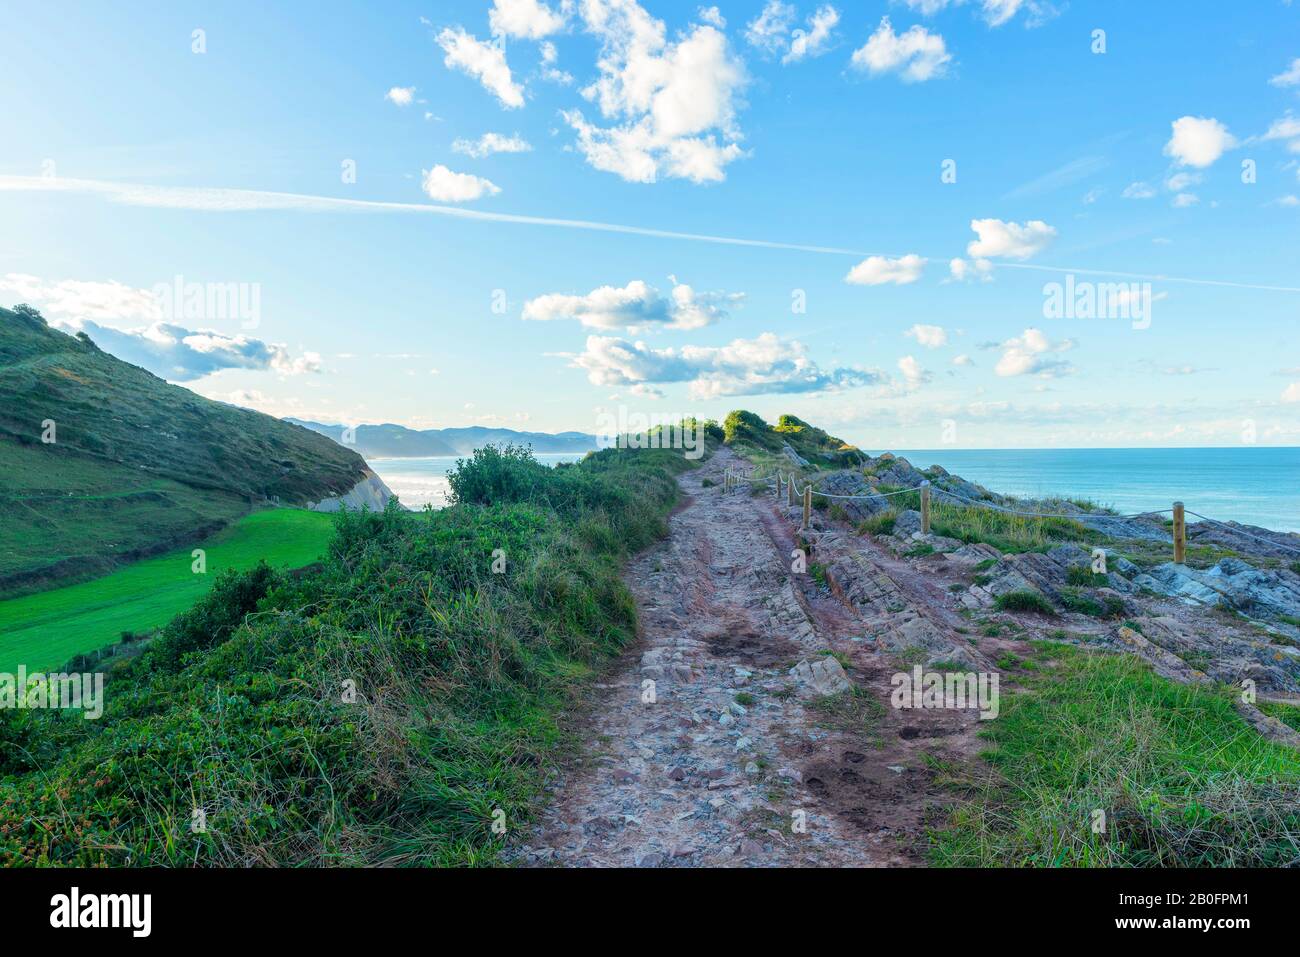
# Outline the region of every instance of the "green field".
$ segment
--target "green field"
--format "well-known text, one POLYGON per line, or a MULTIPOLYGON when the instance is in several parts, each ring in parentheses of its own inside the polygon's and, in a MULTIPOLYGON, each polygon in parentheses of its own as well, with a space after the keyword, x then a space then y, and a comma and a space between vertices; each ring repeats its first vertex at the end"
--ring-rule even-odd
POLYGON ((323 555, 334 528, 329 514, 293 509, 273 509, 250 514, 203 542, 207 565, 206 574, 194 574, 190 547, 134 563, 99 579, 0 602, 0 672, 14 672, 20 663, 30 670, 58 667, 76 655, 101 648, 117 640, 124 631, 139 632, 161 626, 205 594, 217 574, 227 568, 248 569, 264 558, 270 565, 301 567, 323 555))

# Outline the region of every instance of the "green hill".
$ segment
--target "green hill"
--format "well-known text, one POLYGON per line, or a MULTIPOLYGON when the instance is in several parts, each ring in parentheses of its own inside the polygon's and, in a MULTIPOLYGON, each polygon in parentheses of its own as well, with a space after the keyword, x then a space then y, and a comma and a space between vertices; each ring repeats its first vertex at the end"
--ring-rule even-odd
POLYGON ((275 502, 298 505, 347 492, 368 474, 360 455, 309 430, 263 414, 208 400, 99 350, 86 336, 71 336, 50 328, 34 309, 0 309, 0 508, 8 520, 0 524, 0 594, 9 594, 103 573, 116 565, 199 540, 259 506, 275 502))

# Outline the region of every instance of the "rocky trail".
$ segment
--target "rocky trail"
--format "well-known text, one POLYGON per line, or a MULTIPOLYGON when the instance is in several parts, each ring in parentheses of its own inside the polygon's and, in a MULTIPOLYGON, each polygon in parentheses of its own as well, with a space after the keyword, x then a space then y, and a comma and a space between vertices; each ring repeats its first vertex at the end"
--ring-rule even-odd
POLYGON ((518 864, 584 866, 901 866, 921 864, 923 833, 952 797, 935 779, 955 762, 971 768, 980 745, 975 710, 901 710, 890 707, 890 676, 901 670, 897 650, 920 645, 925 659, 948 658, 992 669, 987 657, 958 632, 963 622, 936 571, 898 558, 865 537, 822 526, 800 532, 800 510, 743 486, 723 491, 726 470, 747 472, 750 464, 725 449, 680 479, 686 502, 670 519, 670 537, 633 560, 625 575, 640 608, 642 634, 598 687, 578 730, 586 750, 561 773, 537 825, 518 839, 510 853, 518 864), (802 545, 823 574, 823 586, 808 571, 792 573, 792 552, 802 545))

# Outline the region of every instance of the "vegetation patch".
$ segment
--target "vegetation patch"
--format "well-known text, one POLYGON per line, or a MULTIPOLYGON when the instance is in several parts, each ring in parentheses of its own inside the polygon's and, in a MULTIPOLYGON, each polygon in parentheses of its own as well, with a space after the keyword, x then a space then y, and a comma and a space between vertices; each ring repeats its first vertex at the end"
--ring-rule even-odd
POLYGON ((1229 689, 1168 682, 1134 656, 1094 653, 1069 645, 1039 642, 1034 647, 1041 670, 1020 677, 1027 690, 1003 697, 1001 716, 982 733, 995 748, 984 756, 997 774, 991 782, 969 782, 975 796, 960 805, 944 827, 933 833, 932 862, 947 866, 1133 866, 1137 867, 1280 866, 1295 863, 1300 846, 1300 753, 1265 740, 1236 713, 1229 689))
POLYGON ((1026 589, 1005 592, 994 599, 994 607, 1002 611, 1032 613, 1046 615, 1055 615, 1055 610, 1050 601, 1040 593, 1026 589))

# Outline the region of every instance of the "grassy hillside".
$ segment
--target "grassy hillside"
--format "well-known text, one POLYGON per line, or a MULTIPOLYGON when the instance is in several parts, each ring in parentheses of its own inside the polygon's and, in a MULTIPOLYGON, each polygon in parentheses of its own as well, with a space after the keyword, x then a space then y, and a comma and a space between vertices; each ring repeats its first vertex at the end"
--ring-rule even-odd
POLYGON ((498 809, 509 829, 521 826, 542 793, 548 769, 566 739, 560 722, 592 671, 636 636, 636 606, 619 577, 624 558, 662 534, 678 489, 672 476, 691 465, 679 452, 606 450, 570 466, 547 470, 521 451, 486 449, 449 476, 455 504, 437 513, 342 513, 321 569, 293 579, 266 567, 223 576, 192 609, 174 619, 142 655, 108 664, 105 716, 89 722, 75 712, 0 710, 0 864, 479 864, 493 861, 502 843, 491 827, 498 809), (194 834, 188 826, 196 806, 207 811, 207 832, 194 834), (507 558, 503 574, 491 571, 497 549, 507 558))
POLYGON ((267 498, 297 505, 346 492, 365 476, 365 462, 358 454, 306 429, 254 412, 207 400, 101 351, 91 341, 52 330, 34 310, 0 308, 0 505, 17 519, 0 532, 0 594, 11 594, 63 580, 89 577, 117 564, 200 539, 267 498), (42 442, 47 420, 54 423, 54 443, 42 442))
POLYGON ((842 467, 857 463, 861 457, 857 448, 792 415, 781 415, 776 425, 770 425, 754 413, 738 409, 727 416, 722 427, 726 443, 761 466, 789 468, 791 460, 783 454, 783 448, 787 445, 814 467, 842 467))
POLYGON ((310 564, 324 555, 333 532, 332 517, 324 513, 292 509, 268 509, 248 515, 197 545, 206 552, 206 574, 193 573, 191 546, 135 563, 95 580, 0 602, 0 672, 14 673, 19 663, 31 670, 56 668, 76 655, 99 650, 117 641, 124 632, 143 633, 162 626, 202 597, 223 570, 248 570, 263 560, 275 567, 296 568, 310 564))

